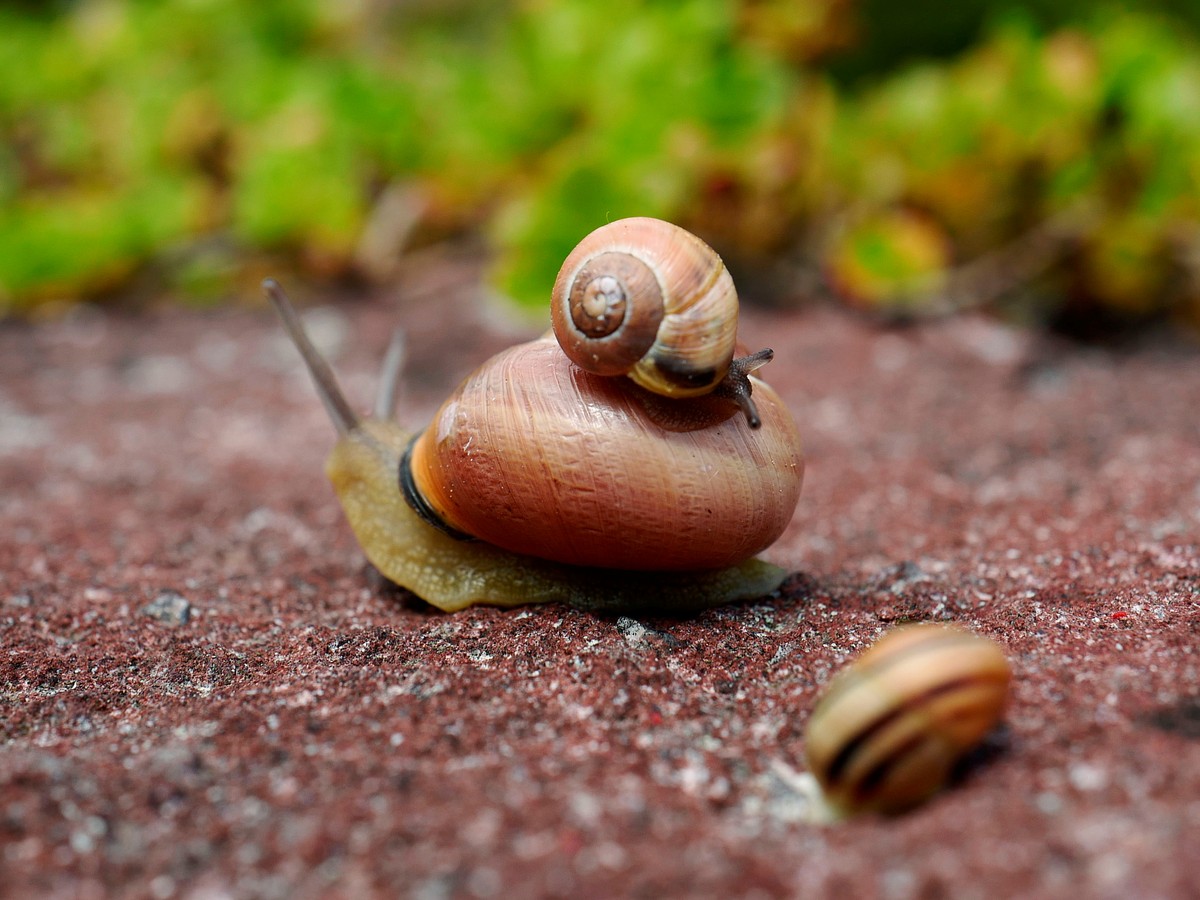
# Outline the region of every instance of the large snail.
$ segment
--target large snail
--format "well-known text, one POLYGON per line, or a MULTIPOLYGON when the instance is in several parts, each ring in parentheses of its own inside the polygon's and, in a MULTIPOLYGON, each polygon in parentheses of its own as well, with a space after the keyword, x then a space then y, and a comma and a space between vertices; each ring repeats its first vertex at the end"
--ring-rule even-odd
POLYGON ((801 487, 803 461, 797 428, 778 394, 751 373, 770 358, 770 351, 734 359, 737 304, 731 281, 715 252, 683 229, 651 218, 612 222, 589 235, 567 260, 555 286, 553 319, 572 362, 550 335, 499 353, 466 379, 416 438, 389 420, 399 366, 386 369, 374 417, 361 418, 352 410, 277 283, 263 283, 304 360, 340 436, 325 467, 367 558, 388 578, 447 612, 475 604, 509 606, 558 600, 597 610, 686 611, 764 595, 780 585, 784 571, 753 557, 776 540, 792 517, 801 487), (624 339, 641 346, 639 353, 611 352, 624 339), (563 329, 583 323, 582 334, 562 337, 563 329), (647 301, 660 304, 657 313, 641 309, 647 301))

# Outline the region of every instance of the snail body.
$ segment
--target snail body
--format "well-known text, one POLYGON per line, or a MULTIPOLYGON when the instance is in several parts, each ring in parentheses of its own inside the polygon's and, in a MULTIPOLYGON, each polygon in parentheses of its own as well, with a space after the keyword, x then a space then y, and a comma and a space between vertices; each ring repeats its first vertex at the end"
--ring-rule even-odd
MULTIPOLYGON (((340 436, 325 468, 366 556, 385 576, 444 610, 480 603, 505 606, 559 600, 598 610, 681 612, 767 594, 783 580, 784 571, 753 557, 777 538, 791 519, 798 497, 804 467, 799 434, 782 400, 751 372, 771 357, 769 351, 733 360, 701 368, 721 374, 692 380, 682 396, 643 387, 638 377, 591 373, 575 365, 549 336, 509 349, 485 363, 445 402, 428 428, 415 437, 390 420, 377 404, 377 416, 362 419, 350 408, 326 363, 319 357, 278 284, 264 284, 301 354, 340 436), (690 390, 708 379, 704 391, 690 390)), ((622 284, 626 302, 639 301, 639 291, 622 284)), ((617 291, 607 274, 599 274, 603 291, 617 291)), ((398 369, 383 380, 386 395, 398 375, 398 369)), ((720 266, 719 259, 702 270, 706 279, 720 266)), ((688 251, 701 242, 689 235, 688 251)))
POLYGON ((833 809, 845 814, 873 811, 887 813, 902 812, 926 799, 946 783, 960 759, 978 744, 1000 722, 1012 673, 1005 655, 996 643, 960 627, 926 623, 896 628, 884 635, 834 678, 816 705, 807 725, 806 754, 810 769, 833 809))

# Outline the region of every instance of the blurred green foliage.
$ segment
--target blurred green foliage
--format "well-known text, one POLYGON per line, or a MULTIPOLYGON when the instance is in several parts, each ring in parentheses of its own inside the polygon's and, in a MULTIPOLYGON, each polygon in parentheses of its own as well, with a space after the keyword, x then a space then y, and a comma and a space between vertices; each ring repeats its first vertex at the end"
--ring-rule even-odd
POLYGON ((960 291, 992 300, 1012 284, 961 285, 962 263, 1001 253, 1050 221, 1055 249, 1039 269, 1015 270, 1044 283, 1034 315, 1096 310, 1131 319, 1169 314, 1200 322, 1200 45, 1176 20, 1114 10, 1081 12, 1073 21, 1033 1, 1025 14, 943 22, 978 41, 948 57, 879 72, 860 60, 873 41, 853 0, 527 0, 511 4, 288 0, 81 0, 38 12, 26 4, 0 8, 0 310, 24 310, 45 300, 124 289, 142 272, 187 296, 220 297, 259 273, 265 259, 301 267, 313 276, 387 278, 395 255, 407 247, 474 230, 487 234, 495 253, 494 283, 519 301, 543 304, 562 258, 584 233, 606 220, 632 214, 658 215, 695 229, 748 271, 798 264, 847 301, 877 308, 913 311, 960 291), (835 78, 840 60, 856 78, 835 78))

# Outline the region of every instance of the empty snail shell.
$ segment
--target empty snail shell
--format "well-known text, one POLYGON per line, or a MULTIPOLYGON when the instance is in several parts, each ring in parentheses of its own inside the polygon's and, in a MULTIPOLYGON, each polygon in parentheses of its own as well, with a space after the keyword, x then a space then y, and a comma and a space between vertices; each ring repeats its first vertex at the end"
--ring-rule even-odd
POLYGON ((806 752, 809 767, 833 809, 845 814, 873 811, 887 813, 901 812, 923 801, 947 783, 956 763, 994 728, 1002 716, 1012 672, 999 645, 964 628, 927 623, 896 628, 884 635, 833 679, 812 713, 807 727, 806 752))
MULTIPOLYGON (((341 437, 327 464, 327 472, 368 559, 387 577, 446 611, 478 603, 506 606, 560 599, 593 609, 664 611, 696 609, 771 592, 783 580, 783 571, 753 557, 777 539, 795 512, 804 463, 797 428, 781 399, 744 364, 740 376, 754 389, 756 429, 738 417, 739 398, 722 392, 689 399, 665 399, 627 379, 589 373, 574 365, 549 336, 509 349, 478 368, 441 407, 430 426, 414 438, 389 419, 390 402, 378 404, 375 417, 363 419, 353 412, 277 284, 264 284, 297 345, 341 437)), ((390 397, 398 370, 384 378, 384 394, 390 397)))

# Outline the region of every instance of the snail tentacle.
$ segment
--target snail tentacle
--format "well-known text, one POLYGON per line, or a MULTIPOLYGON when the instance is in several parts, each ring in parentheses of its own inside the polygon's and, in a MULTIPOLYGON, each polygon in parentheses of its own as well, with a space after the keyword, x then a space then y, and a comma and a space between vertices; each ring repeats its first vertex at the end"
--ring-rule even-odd
POLYGON ((405 331, 401 328, 396 328, 393 332, 381 368, 378 391, 373 411, 375 418, 389 420, 394 417, 398 399, 402 385, 402 379, 407 353, 405 331))
POLYGON ((335 428, 343 436, 361 429, 361 420, 347 400, 330 367, 311 341, 294 307, 281 286, 275 279, 267 278, 261 283, 265 293, 276 309, 290 337, 300 353, 318 394, 335 428))
POLYGON ((769 362, 773 359, 773 350, 768 348, 750 355, 733 359, 726 375, 714 390, 714 394, 735 403, 743 412, 750 428, 757 429, 761 427, 761 418, 757 407, 752 398, 752 386, 748 376, 769 362))

